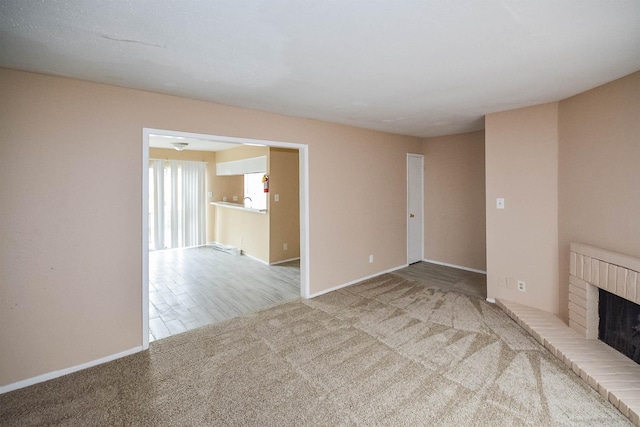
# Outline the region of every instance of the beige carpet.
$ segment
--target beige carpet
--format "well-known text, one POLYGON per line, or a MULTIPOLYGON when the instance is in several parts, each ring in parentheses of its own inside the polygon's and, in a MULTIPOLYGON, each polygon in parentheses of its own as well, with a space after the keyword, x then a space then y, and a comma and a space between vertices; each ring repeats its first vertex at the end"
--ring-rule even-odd
POLYGON ((308 301, 292 302, 257 313, 154 342, 148 351, 44 383, 0 396, 0 424, 13 426, 28 425, 240 425, 273 426, 307 425, 474 426, 624 426, 631 423, 494 306, 478 298, 419 285, 392 274, 388 274, 308 301))

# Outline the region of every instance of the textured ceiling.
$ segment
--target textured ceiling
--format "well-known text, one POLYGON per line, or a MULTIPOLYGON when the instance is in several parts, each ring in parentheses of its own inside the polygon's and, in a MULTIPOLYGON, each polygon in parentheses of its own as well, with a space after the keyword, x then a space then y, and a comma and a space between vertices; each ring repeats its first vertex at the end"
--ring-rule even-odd
POLYGON ((640 69, 640 0, 541 0, 519 1, 436 0, 336 1, 322 0, 124 1, 49 0, 45 1, 3 0, 0 4, 0 66, 76 78, 297 116, 422 137, 457 133, 481 129, 486 113, 559 100, 631 73, 640 69))

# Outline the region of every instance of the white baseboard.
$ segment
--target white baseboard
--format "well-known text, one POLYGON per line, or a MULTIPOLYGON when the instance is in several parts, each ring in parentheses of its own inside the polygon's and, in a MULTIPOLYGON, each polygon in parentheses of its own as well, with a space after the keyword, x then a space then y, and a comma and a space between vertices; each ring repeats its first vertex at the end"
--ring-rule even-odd
POLYGON ((313 298, 336 290, 367 280, 381 275, 387 273, 388 273, 404 268, 408 266, 408 264, 405 264, 386 270, 364 277, 342 284, 335 286, 331 288, 314 293, 308 296, 309 298, 313 298))
POLYGON ((187 249, 200 248, 205 247, 210 245, 207 242, 206 244, 202 244, 198 245, 184 247, 172 248, 166 248, 155 250, 157 249, 149 249, 149 252, 171 251, 177 251, 187 249))
POLYGON ((494 298, 490 298, 488 297, 487 296, 486 301, 492 304, 495 304, 496 302, 494 298))
POLYGON ((241 253, 242 256, 245 256, 251 259, 259 262, 263 264, 268 266, 269 264, 268 262, 251 255, 248 254, 243 251, 241 253))
POLYGON ((483 274, 487 274, 486 271, 470 268, 453 264, 446 263, 428 259, 423 259, 424 262, 445 266, 462 270, 478 273, 483 274))
POLYGON ((72 373, 108 362, 139 352, 143 350, 142 346, 138 346, 131 349, 95 360, 68 368, 54 371, 34 377, 23 380, 3 386, 0 386, 0 394, 2 394, 56 378, 72 373))
POLYGON ((301 257, 297 257, 293 258, 283 260, 279 261, 277 261, 269 264, 272 265, 276 265, 292 261, 299 260, 300 258, 301 257))

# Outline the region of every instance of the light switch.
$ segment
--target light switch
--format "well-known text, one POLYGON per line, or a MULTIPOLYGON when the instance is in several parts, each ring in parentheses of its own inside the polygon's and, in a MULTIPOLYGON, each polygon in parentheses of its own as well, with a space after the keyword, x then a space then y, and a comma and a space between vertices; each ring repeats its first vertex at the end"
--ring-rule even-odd
POLYGON ((505 207, 505 202, 504 198, 497 198, 496 201, 496 208, 499 209, 504 209, 505 207))
POLYGON ((279 199, 279 194, 274 194, 274 200, 275 202, 279 202, 280 198, 279 199))
POLYGON ((208 192, 207 194, 210 199, 213 195, 213 193, 212 192, 208 192))

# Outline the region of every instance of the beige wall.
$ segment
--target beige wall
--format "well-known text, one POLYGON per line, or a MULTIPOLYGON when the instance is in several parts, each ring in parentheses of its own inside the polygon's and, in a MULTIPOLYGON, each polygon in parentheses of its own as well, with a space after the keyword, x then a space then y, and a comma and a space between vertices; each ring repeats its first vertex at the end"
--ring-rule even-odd
POLYGON ((559 131, 560 139, 559 162, 559 197, 560 309, 563 316, 567 317, 568 255, 570 242, 580 242, 640 258, 640 71, 631 75, 560 102, 559 111, 559 131))
POLYGON ((269 263, 269 215, 265 214, 219 206, 215 206, 216 213, 215 232, 215 241, 226 245, 230 245, 241 249, 245 254, 258 259, 266 263, 269 263))
POLYGON ((270 240, 269 259, 271 263, 300 257, 299 186, 299 159, 298 150, 271 148, 269 160, 269 201, 270 229, 269 236, 270 240), (279 202, 274 201, 276 193, 279 197, 279 202), (282 246, 287 243, 287 250, 282 246))
POLYGON ((211 182, 211 187, 210 187, 212 194, 211 201, 223 201, 225 197, 228 202, 232 202, 235 195, 237 198, 237 203, 242 203, 244 192, 244 179, 243 175, 239 175, 219 176, 215 175, 215 170, 210 178, 211 182))
POLYGON ((557 129, 558 103, 552 103, 488 115, 485 119, 487 272, 487 298, 503 298, 557 314, 558 310, 558 133, 557 129), (519 292, 508 278, 526 281, 526 292, 519 292), (496 210, 496 200, 499 196, 505 199, 505 210, 496 210))
MULTIPOLYGON (((358 137, 361 131, 356 128, 345 128, 346 132, 335 139, 327 135, 321 135, 322 143, 310 145, 309 152, 311 166, 310 187, 310 220, 312 227, 310 254, 312 271, 321 271, 322 283, 333 284, 349 282, 407 263, 406 156, 407 152, 421 152, 421 142, 417 139, 393 139, 374 132, 362 138, 358 137), (374 255, 374 263, 368 263, 369 255, 374 255)), ((312 293, 322 290, 312 285, 312 293)))
POLYGON ((488 297, 508 299, 558 314, 566 320, 568 315, 568 255, 570 242, 580 242, 634 256, 640 256, 640 172, 638 165, 640 157, 640 119, 640 71, 618 80, 556 103, 493 114, 486 117, 487 235, 488 297), (507 276, 527 281, 527 291, 523 293, 504 286, 507 276), (495 209, 495 197, 506 197, 506 208, 503 212, 495 209))
POLYGON ((425 259, 479 270, 486 271, 485 205, 485 182, 484 131, 447 136, 424 139, 425 170, 424 174, 425 222, 424 241, 425 259))
POLYGON ((0 69, 0 274, 0 386, 130 350, 142 345, 142 171, 142 137, 143 127, 217 135, 274 140, 308 144, 310 213, 309 244, 310 292, 315 293, 406 264, 406 152, 421 152, 421 140, 351 127, 224 106, 216 104, 74 80, 0 69), (375 263, 368 264, 368 254, 375 254, 375 263))

